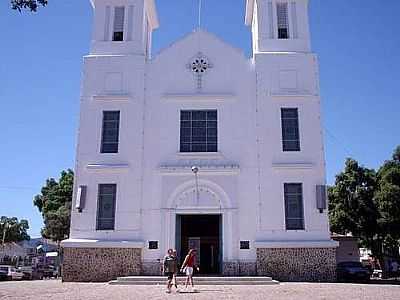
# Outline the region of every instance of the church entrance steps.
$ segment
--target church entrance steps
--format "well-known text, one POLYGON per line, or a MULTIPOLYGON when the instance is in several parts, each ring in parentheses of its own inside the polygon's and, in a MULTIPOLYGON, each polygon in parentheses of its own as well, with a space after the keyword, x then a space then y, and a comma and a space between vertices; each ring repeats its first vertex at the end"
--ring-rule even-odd
MULTIPOLYGON (((269 277, 212 277, 200 276, 194 278, 195 285, 274 285, 280 283, 269 277)), ((109 282, 109 284, 114 285, 162 285, 166 284, 166 277, 156 276, 130 276, 128 277, 121 277, 117 278, 117 280, 109 282)), ((186 277, 178 276, 177 281, 178 281, 178 285, 182 286, 185 282, 186 277)))

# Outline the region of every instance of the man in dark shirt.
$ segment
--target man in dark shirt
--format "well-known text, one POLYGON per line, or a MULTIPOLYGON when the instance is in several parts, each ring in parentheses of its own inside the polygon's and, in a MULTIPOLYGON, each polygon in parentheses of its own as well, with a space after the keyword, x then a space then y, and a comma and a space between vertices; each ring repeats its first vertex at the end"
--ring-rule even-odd
POLYGON ((172 282, 174 275, 177 271, 177 259, 173 254, 173 250, 169 249, 167 254, 164 258, 163 265, 164 271, 164 275, 167 276, 167 293, 171 293, 172 282))

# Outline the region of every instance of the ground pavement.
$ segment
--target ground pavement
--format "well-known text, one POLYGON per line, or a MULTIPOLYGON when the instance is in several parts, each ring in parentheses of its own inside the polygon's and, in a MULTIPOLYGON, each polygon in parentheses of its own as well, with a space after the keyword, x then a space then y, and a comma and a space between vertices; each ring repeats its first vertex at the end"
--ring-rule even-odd
POLYGON ((309 300, 314 299, 335 300, 339 300, 343 299, 348 300, 400 300, 400 286, 392 285, 335 284, 293 283, 283 283, 273 286, 198 286, 198 293, 192 294, 181 294, 173 292, 167 295, 163 286, 112 286, 108 284, 88 283, 62 283, 57 280, 45 280, 43 281, 0 282, 0 300, 17 299, 43 299, 47 300, 56 299, 76 300, 80 299, 89 300, 98 300, 102 299, 113 300, 123 300, 132 299, 137 300, 144 299, 148 300, 153 299, 209 299, 213 300, 217 299, 276 300, 309 300))

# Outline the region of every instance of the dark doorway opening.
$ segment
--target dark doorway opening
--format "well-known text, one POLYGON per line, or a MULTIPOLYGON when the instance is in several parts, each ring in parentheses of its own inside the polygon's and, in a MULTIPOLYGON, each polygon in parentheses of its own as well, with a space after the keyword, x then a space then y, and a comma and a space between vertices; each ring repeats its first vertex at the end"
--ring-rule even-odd
POLYGON ((197 250, 198 254, 197 261, 200 266, 200 274, 206 275, 209 274, 216 274, 220 273, 222 258, 222 221, 222 215, 177 215, 176 226, 176 237, 177 247, 180 263, 182 263, 189 249, 193 248, 197 250))

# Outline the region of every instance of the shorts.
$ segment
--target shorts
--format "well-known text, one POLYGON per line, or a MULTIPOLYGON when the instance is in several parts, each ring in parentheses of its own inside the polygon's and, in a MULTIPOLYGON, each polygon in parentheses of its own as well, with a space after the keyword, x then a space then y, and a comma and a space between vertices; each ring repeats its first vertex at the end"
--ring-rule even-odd
POLYGON ((168 280, 172 280, 174 275, 174 273, 172 272, 165 272, 166 273, 164 273, 166 277, 167 275, 168 280))
POLYGON ((188 276, 192 276, 193 274, 193 267, 186 267, 185 270, 186 275, 188 276))

